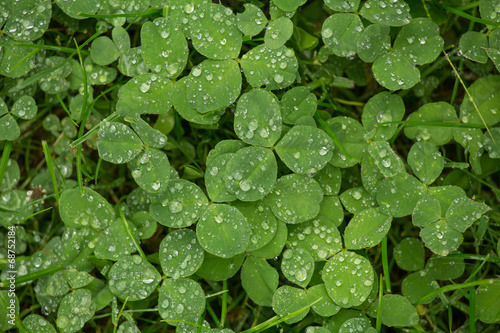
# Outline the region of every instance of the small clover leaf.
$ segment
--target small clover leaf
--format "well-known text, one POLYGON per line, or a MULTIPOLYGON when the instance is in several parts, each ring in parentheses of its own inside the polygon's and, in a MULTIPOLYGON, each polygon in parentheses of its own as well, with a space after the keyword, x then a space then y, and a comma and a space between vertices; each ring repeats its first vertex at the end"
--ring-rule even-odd
POLYGON ((356 44, 360 34, 364 29, 363 23, 358 15, 349 13, 342 13, 340 14, 335 14, 326 19, 323 25, 321 34, 325 43, 332 51, 336 55, 342 57, 354 57, 357 51, 356 44))
POLYGON ((260 33, 266 25, 268 21, 265 15, 260 8, 255 5, 251 3, 244 3, 243 5, 246 10, 242 13, 237 13, 237 25, 239 29, 244 35, 249 36, 254 36, 260 33))
POLYGON ((283 96, 281 102, 282 110, 283 122, 289 124, 293 124, 300 118, 306 116, 313 116, 317 108, 317 99, 315 95, 306 87, 294 87, 286 92, 283 96))
POLYGON ((468 31, 461 36, 459 44, 460 50, 463 56, 473 61, 481 63, 485 63, 489 60, 487 54, 485 50, 489 47, 488 42, 488 37, 484 34, 480 32, 472 31, 468 31))
POLYGON ((410 12, 410 8, 406 2, 401 0, 402 1, 372 0, 368 0, 363 6, 360 13, 364 18, 374 23, 379 23, 398 27, 410 23, 411 17, 410 12))
POLYGON ((310 309, 306 307, 309 305, 309 301, 307 295, 305 291, 301 289, 284 285, 277 289, 273 297, 272 303, 272 307, 273 311, 281 317, 289 316, 297 311, 298 313, 284 321, 288 324, 292 324, 301 321, 308 313, 310 309), (304 309, 302 311, 298 312, 298 310, 304 309))
MULTIPOLYGON (((383 324, 392 327, 401 327, 415 325, 419 320, 419 316, 414 306, 404 297, 400 295, 383 295, 381 301, 381 306, 380 311, 382 312, 381 317, 383 324)), ((368 310, 368 312, 372 317, 377 317, 379 305, 376 301, 368 310)))
POLYGON ((403 161, 396 154, 392 149, 388 142, 384 141, 374 141, 369 144, 368 148, 368 152, 373 159, 374 163, 385 177, 391 177, 397 174, 405 171, 405 167, 403 161))
POLYGON ((41 37, 47 29, 52 15, 52 6, 49 0, 26 0, 11 2, 8 17, 3 28, 5 34, 14 39, 28 41, 35 40, 41 37))
POLYGON ((386 54, 389 50, 391 46, 391 39, 389 35, 390 27, 383 24, 376 23, 370 25, 363 30, 357 40, 356 49, 360 59, 366 62, 374 62, 378 58, 386 54))
POLYGON ((16 120, 12 115, 8 114, 6 114, 0 118, 0 141, 8 140, 9 141, 14 141, 20 136, 21 132, 16 120))
POLYGON ((396 133, 398 125, 396 124, 392 124, 378 125, 382 123, 402 120, 405 112, 405 106, 401 97, 395 94, 392 94, 388 92, 381 92, 370 98, 363 108, 363 112, 361 117, 363 125, 367 132, 375 131, 372 140, 388 140, 396 133))
POLYGON ((409 271, 416 271, 420 270, 424 268, 425 258, 425 251, 424 247, 422 243, 419 239, 415 238, 405 238, 399 243, 395 246, 393 252, 396 263, 400 268, 409 271))
POLYGON ((469 98, 464 98, 464 99, 460 107, 460 118, 463 123, 478 124, 483 124, 483 119, 487 126, 492 126, 500 121, 500 113, 498 109, 498 104, 500 100, 500 75, 492 75, 476 79, 468 89, 474 101, 475 106, 469 98), (482 117, 482 120, 475 108, 476 105, 482 117))
POLYGON ((341 4, 339 1, 331 0, 325 0, 325 5, 331 9, 335 11, 344 12, 354 12, 358 9, 360 2, 360 0, 349 0, 343 1, 341 4))
POLYGON ((283 258, 281 264, 281 270, 283 274, 288 280, 297 285, 304 288, 308 285, 312 277, 314 270, 314 260, 310 253, 304 249, 297 247, 292 249, 288 249, 283 252, 283 258))
POLYGON ((204 252, 197 240, 195 232, 189 229, 179 229, 170 233, 164 237, 160 245, 159 254, 160 262, 165 275, 177 279, 180 277, 188 277, 195 273, 203 263, 204 257, 204 252))
POLYGON ((272 306, 272 302, 273 296, 278 286, 279 279, 277 270, 273 267, 264 259, 249 256, 246 260, 241 269, 241 282, 243 288, 248 295, 250 299, 260 306, 272 306))
POLYGON ((488 134, 490 133, 485 132, 483 136, 483 143, 485 148, 488 152, 490 158, 495 159, 496 159, 500 158, 500 127, 494 127, 496 128, 491 128, 490 130, 492 137, 488 134))
POLYGON ((273 3, 281 10, 287 12, 291 12, 296 10, 301 6, 306 3, 306 0, 272 0, 273 3))
POLYGON ((117 122, 105 122, 100 126, 99 133, 99 137, 97 141, 97 145, 100 157, 104 160, 116 164, 127 163, 136 157, 141 151, 143 147, 143 143, 139 138, 127 125, 117 122))
POLYGON ((146 191, 152 193, 161 192, 165 190, 170 179, 170 166, 169 161, 165 153, 157 149, 151 148, 147 148, 138 155, 135 159, 128 163, 128 166, 131 171, 131 175, 139 186, 146 191))
POLYGON ((330 162, 333 165, 342 168, 346 168, 355 165, 360 161, 366 146, 365 136, 366 132, 364 128, 354 118, 338 116, 328 120, 327 123, 331 129, 335 134, 345 149, 350 155, 350 157, 347 156, 337 148, 333 149, 333 156, 330 162))
POLYGON ((450 225, 446 220, 440 220, 421 229, 420 236, 422 240, 425 244, 432 252, 437 254, 441 256, 445 256, 459 247, 463 240, 462 233, 458 231, 450 225))
POLYGON ((31 314, 24 318, 22 322, 25 328, 31 333, 56 333, 56 331, 52 324, 43 317, 39 315, 35 314, 31 314))
POLYGON ((289 40, 292 35, 294 26, 292 22, 289 18, 285 17, 280 17, 270 22, 270 23, 267 27, 266 32, 264 38, 265 44, 268 48, 273 49, 279 48, 283 45, 289 40))
POLYGON ((118 49, 113 41, 108 37, 104 36, 100 36, 93 41, 91 45, 90 51, 90 55, 93 61, 94 62, 99 65, 104 66, 108 65, 112 63, 119 57, 120 53, 119 49, 118 49))
POLYGON ((423 141, 415 143, 408 154, 408 163, 411 167, 415 175, 425 184, 429 185, 435 181, 440 176, 444 166, 444 158, 434 145, 428 142, 423 141))
POLYGON ((409 89, 411 88, 420 82, 420 71, 415 66, 411 64, 410 60, 404 56, 402 56, 397 52, 390 52, 380 57, 375 60, 372 70, 375 78, 381 85, 390 90, 409 89))
POLYGON ((414 177, 403 172, 391 177, 387 178, 383 181, 381 186, 377 193, 377 200, 380 205, 380 209, 382 213, 395 217, 402 217, 412 214, 415 207, 419 199, 423 197, 427 192, 426 186, 414 177))
POLYGON ((465 232, 468 228, 486 212, 491 209, 487 205, 475 201, 465 197, 458 197, 453 200, 448 209, 445 215, 447 221, 452 227, 461 232, 465 232))
POLYGON ((58 6, 64 13, 73 18, 81 20, 87 18, 84 16, 79 15, 84 14, 91 15, 96 13, 100 6, 101 2, 100 0, 77 0, 70 2, 63 0, 54 0, 58 6))
POLYGON ((367 191, 362 187, 356 187, 345 191, 340 195, 340 199, 343 205, 346 210, 353 214, 357 214, 363 211, 368 208, 376 207, 377 203, 374 197, 367 191))
POLYGON ((76 332, 83 328, 86 322, 92 318, 95 312, 96 304, 92 300, 92 296, 90 291, 86 289, 77 289, 67 295, 62 299, 57 312, 56 326, 57 326, 60 332, 69 333, 76 332))
POLYGON ((412 215, 412 221, 414 225, 420 227, 424 227, 433 223, 437 221, 441 218, 441 207, 440 203, 438 199, 431 195, 426 195, 419 200, 416 205, 412 215))
POLYGON ((205 308, 205 295, 203 290, 198 283, 190 279, 181 278, 179 279, 166 279, 159 289, 158 308, 160 316, 169 324, 175 326, 179 325, 179 321, 198 322, 198 318, 203 312, 205 308))
POLYGON ((341 308, 336 304, 333 301, 328 294, 326 289, 325 284, 318 284, 313 286, 307 290, 307 295, 309 299, 310 303, 312 303, 320 299, 320 301, 312 305, 312 309, 319 315, 325 317, 329 317, 338 313, 341 308))
POLYGON ((196 275, 208 280, 215 281, 220 281, 228 279, 235 275, 240 269, 245 259, 245 254, 239 254, 234 256, 230 258, 224 258, 210 254, 211 253, 206 252, 204 256, 204 260, 202 266, 197 270, 196 275))
POLYGON ((344 241, 347 249, 354 249, 369 248, 379 244, 386 235, 391 227, 392 217, 385 215, 375 208, 367 208, 353 217, 347 226, 344 232, 344 241))

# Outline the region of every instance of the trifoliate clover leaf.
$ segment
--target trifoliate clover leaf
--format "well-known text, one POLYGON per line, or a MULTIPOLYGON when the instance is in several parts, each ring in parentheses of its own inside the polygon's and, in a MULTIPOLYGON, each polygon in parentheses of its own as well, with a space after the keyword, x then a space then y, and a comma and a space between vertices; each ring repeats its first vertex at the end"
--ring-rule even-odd
POLYGON ((334 146, 332 139, 323 131, 317 128, 308 126, 294 126, 283 138, 276 146, 276 152, 280 158, 290 169, 296 173, 305 174, 319 171, 332 159, 334 146))
POLYGON ((274 153, 269 149, 258 147, 249 147, 241 149, 237 152, 228 160, 224 174, 224 180, 227 190, 235 195, 239 199, 243 201, 255 201, 261 199, 270 192, 276 181, 277 175, 277 163, 274 153))
POLYGON ((204 252, 197 240, 195 232, 189 229, 179 229, 170 233, 164 237, 160 245, 159 256, 162 269, 166 276, 172 277, 177 280, 180 277, 187 277, 192 275, 199 269, 203 262, 204 258, 204 252))
MULTIPOLYGON (((458 121, 455 109, 449 104, 445 102, 436 102, 434 103, 429 103, 424 105, 410 115, 407 119, 408 121, 429 122, 444 122, 455 123, 458 121)), ((407 126, 405 129, 405 135, 411 139, 427 141, 436 145, 443 145, 449 142, 453 136, 453 128, 449 127, 423 126, 407 126)))
POLYGON ((428 142, 421 141, 415 143, 411 148, 408 154, 407 160, 415 175, 425 184, 429 185, 435 181, 440 176, 444 166, 444 158, 434 145, 428 142))
POLYGON ((273 93, 262 89, 254 89, 241 95, 237 103, 234 121, 234 126, 235 132, 241 140, 249 144, 267 147, 273 146, 280 137, 281 133, 281 113, 280 106, 276 97, 273 93))
POLYGON ((93 190, 84 186, 82 195, 78 189, 68 189, 61 193, 59 205, 59 212, 62 220, 67 227, 76 228, 83 228, 89 226, 97 230, 101 230, 106 229, 115 218, 115 213, 112 207, 106 199, 93 190))
POLYGON ((271 49, 276 49, 283 45, 289 40, 292 35, 294 26, 292 22, 289 18, 285 17, 280 17, 272 21, 271 21, 267 28, 264 38, 265 46, 271 49))
POLYGON ((420 270, 424 268, 425 258, 425 251, 424 247, 422 243, 419 239, 415 238, 405 238, 394 247, 394 258, 398 267, 407 271, 415 271, 420 270))
POLYGON ((284 321, 288 324, 292 324, 300 321, 308 314, 309 310, 308 306, 309 302, 307 295, 305 291, 301 289, 284 285, 277 289, 273 297, 272 303, 272 307, 273 311, 281 317, 289 316, 296 312, 299 312, 293 316, 284 321))
POLYGON ((472 31, 468 31, 460 37, 459 47, 462 55, 470 60, 475 61, 481 63, 487 63, 488 59, 485 49, 489 47, 488 42, 488 36, 480 32, 472 31))
POLYGON ((205 308, 205 295, 200 285, 196 282, 192 280, 184 278, 179 279, 165 279, 159 290, 158 305, 159 314, 169 324, 175 326, 179 325, 179 321, 198 322, 198 318, 203 312, 205 308))
POLYGON ((246 10, 242 13, 237 13, 237 25, 239 29, 244 35, 249 36, 254 36, 260 33, 266 25, 268 21, 265 15, 260 8, 255 5, 251 3, 242 4, 246 10))
POLYGON ((416 18, 402 28, 394 42, 394 49, 398 51, 402 56, 408 57, 411 63, 421 65, 433 62, 442 51, 444 44, 443 38, 440 35, 439 26, 430 19, 424 18, 416 18))
POLYGON ((136 157, 141 151, 143 147, 143 143, 139 138, 127 125, 117 122, 105 122, 100 126, 99 133, 99 137, 97 140, 97 147, 99 152, 99 156, 104 160, 116 164, 127 163, 136 157))
POLYGON ((166 18, 159 18, 151 22, 147 22, 143 24, 141 31, 141 38, 142 46, 141 51, 145 64, 153 71, 157 73, 161 73, 170 78, 175 78, 182 72, 187 62, 188 48, 186 40, 182 32, 171 21, 166 18))
POLYGON ((251 256, 246 259, 241 271, 241 280, 242 286, 250 299, 260 306, 272 306, 272 298, 278 286, 279 278, 277 270, 273 267, 264 259, 251 256))
POLYGON ((128 163, 128 166, 131 171, 132 176, 138 185, 147 192, 154 193, 161 192, 165 190, 170 179, 170 166, 169 161, 165 153, 160 150, 152 148, 147 148, 138 155, 135 159, 128 163))
POLYGON ((90 55, 93 61, 94 62, 99 65, 104 66, 108 65, 115 61, 119 57, 120 53, 119 49, 118 49, 113 41, 108 37, 104 36, 100 36, 95 39, 92 43, 90 49, 90 55))
POLYGON ((197 225, 196 232, 200 245, 208 252, 214 255, 224 258, 230 258, 245 251, 249 245, 251 230, 246 218, 237 208, 228 205, 220 204, 212 204, 205 209, 197 225))
POLYGON ((192 68, 190 74, 185 81, 187 102, 194 109, 203 114, 212 111, 228 107, 232 103, 237 99, 240 93, 242 81, 240 70, 238 64, 233 60, 211 60, 209 59, 204 61, 197 66, 192 68))
POLYGON ((268 205, 262 201, 250 202, 245 202, 237 201, 232 205, 237 208, 246 218, 251 230, 250 241, 249 245, 246 251, 253 251, 261 248, 270 243, 273 239, 277 231, 277 220, 268 205))
POLYGON ((110 270, 108 276, 110 289, 112 293, 123 300, 128 299, 129 301, 142 300, 149 296, 157 287, 161 279, 160 275, 154 266, 137 255, 125 257, 116 262, 110 270))
POLYGON ((342 251, 329 260, 323 269, 322 274, 322 278, 325 284, 328 294, 335 303, 344 309, 362 304, 367 298, 373 288, 374 280, 374 271, 369 261, 365 258, 353 252, 347 251, 342 251))
POLYGON ((389 143, 385 141, 372 141, 368 146, 368 152, 373 159, 374 163, 385 177, 391 177, 397 174, 405 171, 405 167, 403 162, 392 149, 389 143))
POLYGON ((304 249, 297 247, 292 249, 288 249, 283 252, 283 258, 281 264, 281 270, 285 277, 291 282, 303 288, 305 288, 309 283, 312 277, 314 270, 314 260, 310 253, 304 249))
POLYGON ((283 46, 276 49, 269 49, 263 44, 252 49, 242 56, 240 63, 248 82, 252 87, 257 88, 265 85, 269 90, 282 89, 291 85, 296 79, 296 72, 298 68, 298 63, 293 50, 283 46))
POLYGON ((383 24, 377 23, 370 25, 363 30, 357 40, 356 49, 360 59, 366 62, 374 62, 378 58, 386 54, 389 50, 391 46, 391 39, 389 35, 390 29, 391 28, 383 24))
POLYGON ((83 328, 86 322, 92 318, 95 312, 96 304, 92 300, 91 292, 87 289, 77 289, 68 294, 62 299, 57 312, 56 326, 57 326, 60 332, 69 333, 76 332, 83 328))
POLYGON ((205 3, 199 6, 194 15, 198 18, 189 20, 189 28, 194 48, 201 54, 212 59, 232 59, 237 58, 240 52, 242 43, 242 35, 237 26, 236 17, 231 8, 223 6, 219 4, 205 3))
POLYGON ((208 203, 206 196, 198 186, 189 181, 181 179, 177 179, 169 182, 164 191, 151 197, 150 213, 159 223, 165 226, 176 228, 188 227, 197 221, 208 203))
POLYGON ((360 13, 364 18, 374 23, 379 23, 391 26, 399 27, 410 23, 411 17, 410 12, 410 8, 406 2, 402 0, 401 1, 375 0, 368 0, 363 6, 360 13))
POLYGON ((369 248, 375 246, 381 242, 388 232, 391 226, 392 217, 385 215, 375 208, 369 208, 357 214, 351 219, 344 232, 344 241, 347 249, 354 249, 369 248))
POLYGON ((396 52, 390 52, 378 58, 374 63, 372 69, 374 77, 381 85, 390 90, 409 89, 411 88, 420 82, 420 71, 415 66, 411 64, 410 60, 396 52))
POLYGON ((415 207, 419 199, 423 197, 427 192, 427 187, 414 177, 403 172, 384 180, 380 188, 377 193, 377 200, 380 205, 380 209, 382 213, 395 217, 403 217, 412 214, 415 207))
POLYGON ((361 32, 365 29, 359 16, 355 14, 345 13, 335 14, 326 19, 323 25, 321 34, 325 43, 332 51, 336 55, 342 57, 354 57, 357 51, 356 44, 361 32))
POLYGON ((297 174, 291 174, 282 177, 278 180, 272 192, 267 196, 265 200, 271 207, 276 217, 286 223, 293 224, 304 222, 313 218, 318 214, 323 196, 322 190, 318 183, 313 179, 305 175, 297 174))

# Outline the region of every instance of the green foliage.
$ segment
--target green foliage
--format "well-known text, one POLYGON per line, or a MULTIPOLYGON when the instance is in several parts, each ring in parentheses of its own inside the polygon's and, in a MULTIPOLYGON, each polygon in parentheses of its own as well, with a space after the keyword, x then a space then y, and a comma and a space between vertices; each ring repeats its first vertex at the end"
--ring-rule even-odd
POLYGON ((500 7, 497 0, 463 1, 348 0, 257 0, 235 1, 183 0, 26 0, 16 1, 0 0, 0 284, 0 331, 40 332, 169 333, 291 332, 324 333, 411 331, 499 332, 500 172, 500 7))

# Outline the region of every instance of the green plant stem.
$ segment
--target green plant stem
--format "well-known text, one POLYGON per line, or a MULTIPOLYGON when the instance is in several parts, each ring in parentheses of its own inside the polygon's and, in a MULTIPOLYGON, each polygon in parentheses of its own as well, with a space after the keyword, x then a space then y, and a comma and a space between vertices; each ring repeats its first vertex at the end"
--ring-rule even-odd
POLYGON ((452 7, 447 6, 436 1, 432 1, 433 4, 452 13, 467 19, 474 22, 480 23, 497 27, 500 26, 500 23, 492 21, 482 19, 471 15, 452 7))
MULTIPOLYGON (((222 295, 221 317, 220 322, 220 327, 221 329, 224 328, 226 318, 227 308, 227 300, 228 292, 224 292, 222 295)), ((228 286, 227 285, 227 280, 223 280, 223 290, 227 291, 228 286)))
POLYGON ((42 147, 45 158, 46 163, 52 183, 57 204, 58 202, 59 204, 59 192, 56 177, 54 170, 53 162, 52 158, 47 142, 43 140, 42 143, 42 147))
POLYGON ((0 161, 0 184, 2 183, 8 164, 8 163, 13 146, 13 142, 11 141, 5 141, 2 154, 0 161))
POLYGON ((131 229, 119 205, 118 204, 118 209, 121 219, 126 230, 130 238, 133 242, 135 247, 137 250, 139 254, 143 259, 144 260, 149 263, 149 262, 139 243, 136 238, 133 234, 131 229))
POLYGON ((416 304, 423 304, 426 300, 430 298, 438 295, 442 293, 450 291, 455 290, 472 287, 474 286, 485 285, 493 283, 496 280, 492 279, 483 279, 485 280, 481 280, 465 283, 452 285, 448 285, 435 290, 425 296, 421 297, 417 302, 416 304))
MULTIPOLYGON (((79 59, 82 72, 83 79, 84 91, 81 114, 81 120, 79 129, 78 134, 79 139, 83 134, 88 115, 87 110, 88 89, 87 80, 87 75, 86 70, 84 66, 80 51, 80 48, 75 39, 74 41, 77 47, 77 51, 79 59)), ((77 151, 76 152, 76 164, 78 185, 81 193, 83 196, 83 182, 81 160, 81 144, 76 147, 77 151)))
MULTIPOLYGON (((46 269, 45 269, 24 275, 16 277, 15 281, 16 285, 17 286, 22 284, 26 282, 32 281, 46 276, 51 275, 59 271, 64 270, 64 267, 61 265, 55 265, 57 266, 52 266, 46 269)), ((9 284, 9 280, 4 280, 3 282, 2 280, 0 287, 3 287, 9 284)))
POLYGON ((382 259, 383 269, 385 284, 387 292, 391 293, 391 288, 390 273, 388 261, 387 244, 387 235, 382 241, 382 259))
POLYGON ((411 126, 434 127, 443 127, 464 128, 477 128, 484 129, 485 127, 484 125, 478 124, 455 123, 449 122, 430 122, 408 121, 391 121, 389 122, 385 122, 377 123, 377 126, 382 126, 390 124, 401 124, 407 126, 411 126))
POLYGON ((380 274, 379 281, 379 290, 377 314, 376 324, 376 328, 377 332, 381 333, 382 319, 382 307, 383 287, 383 276, 384 275, 380 274))

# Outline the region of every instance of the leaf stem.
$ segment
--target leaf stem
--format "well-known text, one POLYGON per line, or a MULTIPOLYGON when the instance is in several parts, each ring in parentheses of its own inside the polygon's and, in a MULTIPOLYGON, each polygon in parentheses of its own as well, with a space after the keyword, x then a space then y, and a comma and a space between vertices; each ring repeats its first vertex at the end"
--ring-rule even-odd
POLYGON ((3 149, 2 156, 0 162, 0 184, 2 183, 8 164, 8 163, 13 146, 13 141, 5 141, 3 149))

